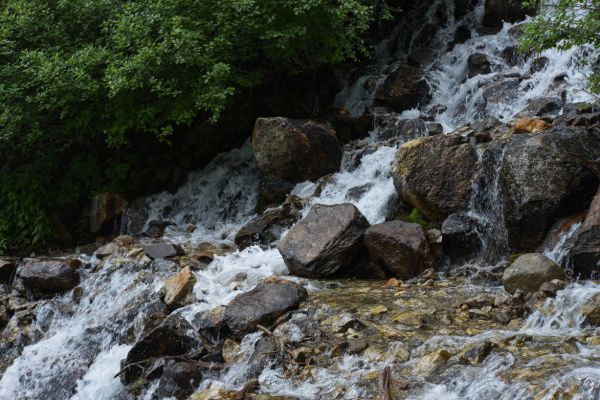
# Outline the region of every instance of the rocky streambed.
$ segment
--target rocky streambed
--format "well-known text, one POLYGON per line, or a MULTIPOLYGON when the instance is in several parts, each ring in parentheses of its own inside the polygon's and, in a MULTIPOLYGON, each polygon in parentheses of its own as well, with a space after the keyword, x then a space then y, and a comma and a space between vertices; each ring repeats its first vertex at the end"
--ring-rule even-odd
POLYGON ((413 22, 399 26, 377 49, 375 64, 350 74, 336 101, 337 111, 316 121, 278 117, 258 119, 250 142, 218 157, 201 170, 191 174, 180 190, 128 201, 113 193, 99 193, 91 204, 90 228, 98 241, 74 250, 0 260, 0 398, 5 399, 441 399, 594 399, 600 397, 600 285, 595 282, 600 258, 600 112, 594 100, 579 90, 585 76, 576 63, 583 53, 598 51, 584 46, 563 53, 517 54, 520 21, 534 10, 523 11, 517 2, 435 0, 416 8, 413 22))

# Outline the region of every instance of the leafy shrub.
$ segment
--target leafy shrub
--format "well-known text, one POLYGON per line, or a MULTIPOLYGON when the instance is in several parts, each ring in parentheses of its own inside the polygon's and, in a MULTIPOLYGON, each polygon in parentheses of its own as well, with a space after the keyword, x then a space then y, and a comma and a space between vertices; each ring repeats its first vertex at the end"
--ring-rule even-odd
POLYGON ((373 10, 387 10, 382 0, 3 0, 0 7, 0 150, 4 165, 0 172, 0 245, 15 248, 44 242, 50 232, 49 213, 59 207, 70 207, 101 187, 114 187, 125 180, 130 166, 119 162, 115 166, 102 160, 96 151, 106 143, 114 149, 141 135, 149 134, 167 143, 173 132, 198 120, 216 121, 227 107, 243 98, 255 88, 283 74, 293 74, 357 58, 368 53, 362 38, 375 14, 373 10))

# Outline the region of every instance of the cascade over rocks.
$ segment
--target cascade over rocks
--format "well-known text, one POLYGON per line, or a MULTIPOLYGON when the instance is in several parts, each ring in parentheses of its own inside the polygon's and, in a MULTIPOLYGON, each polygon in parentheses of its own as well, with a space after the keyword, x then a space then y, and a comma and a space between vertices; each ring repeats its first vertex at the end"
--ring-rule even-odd
POLYGON ((270 180, 282 180, 292 183, 296 183, 308 180, 314 181, 321 177, 338 171, 341 163, 342 150, 337 138, 335 130, 330 126, 319 122, 308 120, 299 120, 278 117, 274 118, 257 118, 252 137, 252 144, 258 165, 265 179, 270 180))
POLYGON ((235 244, 242 250, 252 245, 257 244, 266 246, 275 241, 280 237, 284 230, 288 228, 300 219, 302 215, 301 211, 302 205, 299 198, 290 195, 287 200, 279 207, 274 209, 268 210, 251 220, 239 230, 234 239, 235 244))
POLYGON ((526 293, 530 293, 538 291, 543 283, 550 282, 555 279, 561 280, 565 279, 564 271, 553 261, 542 254, 536 253, 520 255, 504 272, 502 278, 502 282, 506 290, 510 293, 515 293, 518 289, 526 293))
POLYGON ((570 263, 576 276, 581 275, 585 277, 596 275, 600 272, 600 188, 599 188, 580 229, 574 245, 569 254, 570 263))
POLYGON ((423 104, 430 98, 429 87, 423 77, 423 70, 416 66, 403 65, 390 74, 376 92, 374 101, 378 105, 385 106, 396 112, 401 112, 405 110, 411 109, 423 104))
POLYGON ((434 263, 426 235, 419 224, 400 221, 391 221, 370 226, 365 233, 364 242, 369 252, 371 260, 381 266, 393 276, 406 279, 416 276, 426 269, 433 267, 434 263))
POLYGON ((77 270, 81 265, 81 261, 74 259, 48 259, 44 260, 30 259, 24 261, 18 268, 18 275, 26 288, 32 291, 35 297, 42 297, 46 295, 50 295, 72 289, 79 284, 80 278, 77 270))
POLYGON ((274 277, 270 277, 260 282, 255 288, 248 292, 239 295, 233 299, 226 309, 224 315, 224 321, 234 334, 235 336, 239 338, 258 329, 257 326, 260 325, 268 327, 272 324, 281 316, 287 312, 298 308, 302 301, 306 300, 308 296, 307 291, 300 285, 294 282, 274 277))
POLYGON ((465 210, 468 204, 472 185, 474 181, 477 163, 477 156, 473 147, 467 143, 463 143, 463 137, 458 134, 449 134, 415 139, 401 146, 397 154, 392 170, 395 186, 403 200, 418 209, 430 219, 434 221, 442 221, 449 215, 456 212, 465 210))
POLYGON ((341 276, 348 276, 360 269, 363 263, 365 251, 362 246, 364 232, 369 227, 369 223, 356 207, 351 204, 341 204, 329 206, 317 204, 312 207, 306 217, 288 231, 286 235, 280 240, 278 248, 287 266, 292 274, 304 277, 315 278, 325 278, 341 276))

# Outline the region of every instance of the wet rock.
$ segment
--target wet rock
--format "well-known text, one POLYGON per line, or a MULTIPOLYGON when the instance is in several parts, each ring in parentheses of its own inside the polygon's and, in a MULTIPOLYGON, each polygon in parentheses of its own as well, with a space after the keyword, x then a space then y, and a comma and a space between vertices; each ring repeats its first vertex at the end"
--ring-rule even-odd
POLYGON ((197 331, 205 338, 214 342, 218 341, 221 338, 226 337, 228 330, 225 321, 225 313, 226 307, 222 306, 217 307, 206 311, 194 317, 192 322, 197 331))
POLYGON ((397 154, 392 171, 395 186, 402 199, 418 209, 433 221, 443 221, 448 215, 465 209, 468 203, 477 165, 477 156, 471 145, 462 143, 462 137, 457 134, 450 134, 416 139, 401 146, 397 154))
POLYGON ((458 27, 455 32, 452 44, 452 46, 463 43, 470 39, 472 36, 470 28, 465 24, 463 24, 458 27))
POLYGON ((293 282, 273 277, 261 281, 255 288, 248 292, 236 296, 227 307, 225 311, 224 320, 227 325, 237 337, 241 337, 248 333, 255 331, 258 325, 269 327, 272 324, 281 316, 287 312, 297 308, 308 296, 306 290, 301 286, 293 282))
POLYGON ((486 55, 482 53, 473 53, 467 58, 468 77, 471 78, 478 75, 483 75, 488 74, 492 72, 491 68, 491 64, 486 55))
POLYGON ((502 278, 503 285, 509 293, 514 293, 518 288, 526 293, 532 293, 538 291, 544 282, 550 282, 555 279, 561 280, 565 279, 564 271, 555 263, 542 254, 536 253, 520 255, 505 271, 502 278))
POLYGON ((149 365, 152 360, 166 356, 178 356, 187 354, 200 348, 200 342, 195 336, 193 328, 186 320, 179 316, 171 315, 160 325, 134 344, 127 356, 122 362, 124 370, 120 377, 122 382, 127 385, 138 379, 144 373, 145 367, 149 365))
POLYGON ((392 275, 405 279, 413 277, 433 265, 433 261, 428 241, 422 228, 419 224, 399 221, 391 221, 381 224, 373 225, 366 230, 364 240, 365 245, 369 252, 372 261, 379 264, 392 275))
POLYGON ((196 282, 196 278, 189 267, 185 267, 177 274, 166 281, 164 287, 165 293, 164 302, 171 310, 193 303, 195 299, 193 292, 193 288, 196 282))
POLYGON ((142 305, 133 322, 133 332, 136 340, 146 335, 161 324, 167 317, 170 311, 162 301, 153 301, 142 305))
POLYGON ((465 213, 456 213, 449 216, 444 222, 442 226, 443 248, 444 255, 448 256, 452 263, 456 263, 468 260, 478 255, 482 247, 482 243, 481 238, 477 231, 478 227, 478 221, 473 217, 465 213))
POLYGON ((321 177, 338 171, 341 163, 342 151, 335 132, 331 126, 308 120, 295 120, 278 117, 276 118, 259 118, 254 127, 252 143, 257 163, 264 177, 268 179, 280 179, 292 183, 296 183, 308 180, 314 181, 321 177))
POLYGON ((583 317, 585 323, 591 325, 596 326, 600 326, 600 293, 593 296, 583 305, 579 311, 583 317))
POLYGON ((397 122, 397 126, 398 136, 402 137, 406 141, 414 139, 425 135, 427 131, 426 125, 424 121, 420 119, 402 119, 397 122))
POLYGON ((144 246, 144 251, 145 255, 152 259, 164 259, 176 256, 182 254, 182 250, 178 246, 171 243, 163 242, 159 243, 156 243, 144 246))
MULTIPOLYGON (((529 101, 527 106, 524 110, 519 113, 519 116, 531 117, 554 116, 558 115, 563 107, 564 103, 560 98, 554 97, 539 97, 541 98, 536 98, 529 101)), ((525 132, 535 132, 532 130, 525 130, 525 132)), ((547 129, 552 125, 547 124, 547 129)), ((516 122, 518 126, 520 120, 516 122)), ((543 128, 538 131, 544 130, 543 128)))
POLYGON ((16 260, 2 258, 0 261, 0 282, 10 284, 16 269, 17 265, 16 260))
POLYGON ((504 22, 514 23, 524 20, 527 15, 534 15, 536 11, 535 7, 523 8, 521 0, 487 0, 485 3, 485 7, 483 23, 483 27, 493 28, 496 30, 500 30, 504 22))
POLYGON ((533 74, 537 72, 539 72, 545 69, 549 63, 549 59, 546 57, 539 57, 532 60, 530 68, 530 73, 533 74))
POLYGON ((122 216, 126 206, 126 201, 119 195, 115 193, 98 193, 92 197, 90 220, 90 231, 94 234, 111 234, 119 231, 122 216))
POLYGON ((283 203, 294 188, 296 184, 280 179, 263 179, 260 184, 259 191, 259 197, 257 207, 257 212, 263 212, 268 208, 277 206, 283 203))
POLYGON ((163 373, 159 382, 157 393, 160 398, 174 398, 178 400, 185 400, 192 394, 199 385, 202 379, 202 373, 198 367, 193 363, 173 360, 166 360, 163 367, 163 373))
POLYGON ((81 265, 81 261, 74 259, 57 259, 35 260, 25 260, 23 264, 19 266, 18 275, 27 289, 32 291, 35 297, 41 297, 45 295, 50 295, 72 289, 79 284, 80 278, 77 270, 81 265))
POLYGON ((591 276, 600 272, 600 187, 592 202, 581 227, 578 234, 573 247, 569 253, 569 260, 575 274, 585 277, 591 276))
POLYGON ((168 221, 153 220, 148 223, 148 228, 143 232, 143 236, 154 238, 161 238, 164 234, 166 229, 170 226, 174 226, 175 223, 168 221))
POLYGON ((439 135, 444 133, 444 130, 442 124, 433 122, 429 122, 431 123, 427 123, 427 132, 429 136, 434 136, 439 135))
POLYGON ((460 362, 464 364, 471 365, 478 365, 482 363, 497 346, 493 343, 488 341, 484 341, 484 342, 476 344, 467 349, 461 354, 460 358, 460 362))
POLYGON ((600 159, 600 131, 586 130, 580 128, 558 127, 533 135, 514 135, 506 147, 504 158, 500 171, 500 182, 504 199, 504 217, 510 247, 516 252, 529 251, 538 247, 559 212, 563 215, 568 215, 569 211, 583 208, 585 203, 592 197, 597 187, 598 177, 590 170, 586 160, 600 159))
POLYGON ((543 120, 529 117, 520 117, 515 123, 515 133, 535 133, 544 131, 547 129, 549 129, 553 126, 543 120))
POLYGON ((483 85, 482 88, 482 96, 485 101, 485 103, 481 105, 485 108, 486 105, 504 103, 509 104, 516 96, 518 92, 521 79, 518 77, 509 78, 501 75, 496 75, 492 81, 483 85))
POLYGON ((101 247, 94 253, 97 258, 99 259, 103 259, 105 258, 118 256, 122 251, 122 250, 118 244, 111 242, 101 247))
POLYGON ((338 138, 343 144, 354 140, 365 138, 374 127, 374 115, 366 113, 360 116, 356 117, 344 110, 344 111, 338 113, 332 118, 331 123, 337 134, 338 138))
POLYGON ((131 202, 127 208, 126 213, 127 220, 126 225, 127 233, 133 235, 137 235, 141 234, 148 218, 148 206, 145 198, 137 198, 131 202))
POLYGON ((351 204, 340 204, 331 206, 319 205, 313 206, 305 218, 289 230, 285 237, 281 239, 278 248, 286 264, 292 274, 305 277, 316 278, 350 275, 362 266, 364 255, 362 244, 363 234, 370 224, 355 206, 351 204))
POLYGON ((282 233, 301 218, 302 205, 297 197, 291 195, 280 207, 266 211, 262 214, 254 218, 241 228, 236 235, 234 241, 240 250, 255 244, 267 245, 279 239, 282 233))
POLYGON ((557 292, 565 288, 566 284, 563 280, 555 279, 549 282, 545 282, 541 285, 539 290, 546 296, 549 297, 556 297, 557 292))
POLYGON ((444 349, 440 349, 429 354, 421 358, 416 367, 416 372, 420 375, 427 377, 437 368, 443 365, 445 365, 452 356, 452 355, 448 350, 444 349))
POLYGON ((429 98, 429 87, 424 79, 422 69, 418 67, 405 65, 400 67, 389 75, 375 94, 375 104, 385 106, 396 112, 401 112, 405 110, 414 108, 427 102, 429 98))

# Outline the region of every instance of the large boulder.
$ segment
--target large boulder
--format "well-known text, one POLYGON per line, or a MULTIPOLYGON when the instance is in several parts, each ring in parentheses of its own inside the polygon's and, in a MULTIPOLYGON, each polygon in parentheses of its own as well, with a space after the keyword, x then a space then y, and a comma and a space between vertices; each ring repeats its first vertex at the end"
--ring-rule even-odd
POLYGON ((124 211, 127 205, 126 201, 119 194, 107 192, 109 193, 99 193, 94 195, 91 202, 90 225, 90 231, 94 234, 107 234, 116 233, 120 230, 121 219, 124 211))
POLYGON ((524 19, 529 15, 534 15, 536 11, 535 7, 523 8, 521 0, 485 0, 485 9, 484 13, 483 26, 489 28, 493 28, 499 30, 502 26, 503 22, 515 23, 524 19))
POLYGON ((281 239, 278 248, 291 273, 295 275, 312 278, 320 278, 350 275, 362 266, 364 255, 362 244, 364 232, 369 227, 369 223, 356 207, 351 204, 340 204, 331 206, 321 205, 314 205, 305 218, 289 230, 285 237, 281 239))
POLYGON ((251 220, 239 230, 234 239, 235 243, 240 250, 255 244, 264 245, 268 245, 279 238, 284 231, 300 219, 302 215, 301 211, 302 205, 297 197, 290 196, 280 207, 268 210, 251 220))
POLYGON ((430 98, 429 87, 423 76, 423 70, 416 66, 403 65, 390 74, 376 92, 374 100, 377 105, 385 106, 396 112, 400 112, 414 108, 427 102, 430 98))
POLYGON ((393 276, 407 279, 415 276, 427 268, 433 267, 433 260, 429 244, 424 231, 419 224, 399 221, 391 221, 380 224, 373 225, 366 230, 364 242, 369 252, 371 260, 382 267, 393 276))
POLYGON ((122 382, 127 385, 134 382, 146 372, 146 367, 150 365, 154 359, 166 356, 180 356, 185 355, 200 348, 201 346, 200 340, 197 338, 192 327, 186 320, 179 316, 171 315, 160 325, 154 329, 140 340, 136 342, 127 355, 126 359, 122 360, 123 371, 120 377, 122 382))
POLYGON ((247 334, 256 330, 258 325, 269 326, 285 313, 298 307, 308 296, 307 291, 300 285, 294 282, 274 277, 270 277, 260 282, 255 288, 248 292, 240 294, 230 302, 225 311, 224 317, 224 321, 234 334, 240 338, 247 334))
POLYGON ((550 282, 555 279, 565 280, 565 273, 556 263, 542 254, 536 253, 520 255, 504 272, 502 278, 502 282, 506 290, 510 293, 514 293, 519 289, 526 293, 530 293, 539 290, 541 285, 546 282, 550 282))
POLYGON ((456 213, 449 216, 442 225, 442 239, 443 253, 448 257, 451 262, 456 263, 474 258, 479 254, 482 248, 482 243, 480 235, 478 233, 478 221, 472 216, 466 213, 456 213))
POLYGON ((580 275, 584 277, 597 276, 600 271, 600 189, 599 189, 592 203, 580 229, 574 245, 569 254, 569 259, 575 274, 580 275))
POLYGON ((41 297, 45 295, 50 295, 62 292, 73 288, 78 285, 80 281, 80 277, 77 270, 81 265, 80 261, 76 259, 53 259, 37 260, 32 259, 25 260, 23 264, 19 266, 18 275, 22 281, 24 286, 32 292, 35 297, 41 297))
POLYGON ((10 284, 16 269, 17 264, 15 260, 6 258, 0 258, 0 282, 10 284))
POLYGON ((594 194, 597 187, 598 178, 588 164, 590 160, 600 159, 600 130, 564 127, 550 129, 533 135, 514 135, 506 145, 504 158, 500 172, 500 181, 503 195, 504 217, 510 247, 516 252, 528 251, 537 247, 543 240, 544 236, 559 214, 567 215, 571 212, 582 209, 594 194))
POLYGON ((477 162, 477 157, 474 147, 464 142, 462 137, 458 134, 450 134, 416 139, 402 145, 396 155, 396 159, 392 171, 395 186, 403 200, 419 210, 432 220, 442 222, 448 215, 466 209, 470 197, 471 189, 475 177, 477 162))
POLYGON ((309 180, 314 181, 323 176, 338 171, 340 166, 342 155, 342 150, 337 138, 335 130, 329 125, 309 120, 297 120, 277 117, 275 118, 259 118, 256 122, 253 133, 252 142, 256 160, 263 175, 267 180, 278 179, 293 183, 309 180))

